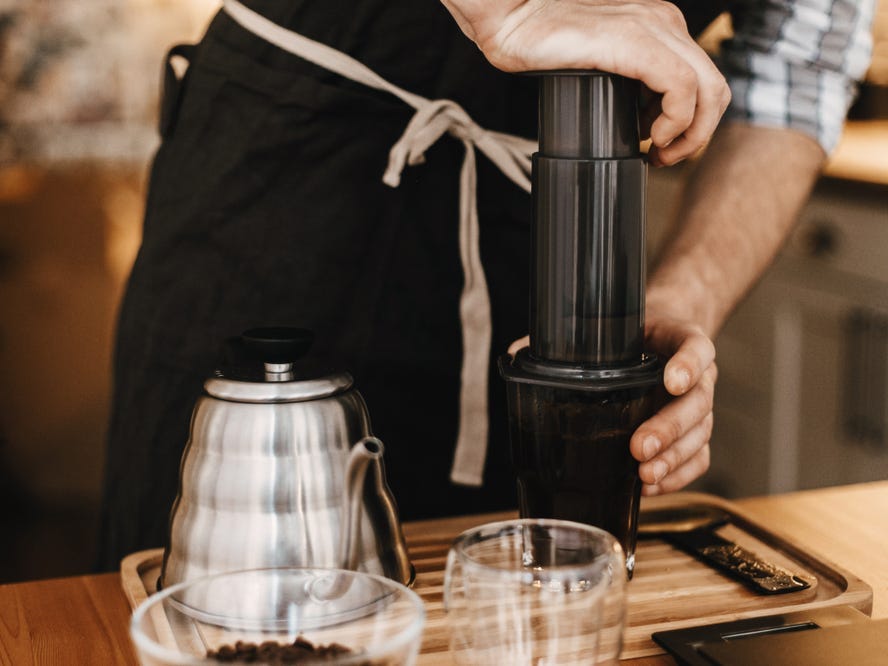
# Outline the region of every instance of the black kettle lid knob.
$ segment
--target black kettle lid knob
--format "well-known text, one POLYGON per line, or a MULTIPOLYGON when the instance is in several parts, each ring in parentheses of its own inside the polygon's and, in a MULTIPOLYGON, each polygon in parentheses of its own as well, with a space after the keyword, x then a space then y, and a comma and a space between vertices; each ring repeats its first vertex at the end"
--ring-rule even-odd
POLYGON ((293 327, 275 326, 248 329, 240 337, 247 352, 256 359, 268 364, 290 364, 306 355, 314 341, 314 333, 307 329, 293 327))

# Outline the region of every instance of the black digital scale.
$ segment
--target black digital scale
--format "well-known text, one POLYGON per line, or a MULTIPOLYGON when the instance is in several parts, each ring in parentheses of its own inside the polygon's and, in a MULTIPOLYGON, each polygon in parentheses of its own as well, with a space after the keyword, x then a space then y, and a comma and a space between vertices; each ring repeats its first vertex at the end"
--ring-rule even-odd
POLYGON ((670 653, 682 666, 750 666, 757 665, 780 666, 888 666, 888 620, 873 621, 862 612, 845 605, 832 608, 817 609, 654 633, 652 639, 670 653))

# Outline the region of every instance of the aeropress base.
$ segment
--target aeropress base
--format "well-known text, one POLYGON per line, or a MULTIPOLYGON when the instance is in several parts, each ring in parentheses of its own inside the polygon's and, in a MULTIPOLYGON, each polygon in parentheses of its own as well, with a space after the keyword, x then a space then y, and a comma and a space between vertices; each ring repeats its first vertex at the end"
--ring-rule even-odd
POLYGON ((574 521, 599 527, 613 534, 622 546, 626 559, 627 578, 631 578, 634 569, 638 514, 641 488, 637 462, 630 453, 629 441, 636 428, 656 411, 659 401, 658 387, 663 372, 655 357, 646 357, 638 364, 627 368, 589 369, 534 362, 525 349, 514 358, 506 355, 499 360, 500 370, 507 383, 512 460, 517 479, 519 510, 522 518, 554 518, 574 521))

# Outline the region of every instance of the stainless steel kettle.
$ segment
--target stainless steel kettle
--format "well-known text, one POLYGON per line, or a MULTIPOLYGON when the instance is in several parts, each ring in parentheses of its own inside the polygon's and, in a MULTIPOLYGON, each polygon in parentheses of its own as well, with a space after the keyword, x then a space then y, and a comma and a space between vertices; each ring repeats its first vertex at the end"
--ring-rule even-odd
POLYGON ((209 574, 232 570, 288 566, 347 568, 380 574, 406 584, 412 583, 413 574, 392 496, 387 486, 382 460, 383 444, 371 435, 368 411, 349 374, 311 371, 301 359, 313 340, 310 332, 301 329, 270 328, 250 330, 240 338, 253 362, 236 364, 207 380, 192 417, 190 436, 182 457, 178 494, 171 512, 168 544, 164 554, 161 583, 164 587, 209 574))

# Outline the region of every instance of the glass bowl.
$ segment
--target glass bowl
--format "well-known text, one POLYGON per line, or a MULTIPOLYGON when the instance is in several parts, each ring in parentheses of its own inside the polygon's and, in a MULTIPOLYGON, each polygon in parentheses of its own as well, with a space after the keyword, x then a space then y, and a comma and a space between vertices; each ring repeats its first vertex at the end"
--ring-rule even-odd
POLYGON ((418 654, 425 617, 423 603, 419 596, 399 583, 377 575, 335 569, 273 568, 222 573, 178 584, 149 597, 134 612, 129 630, 141 664, 146 666, 221 663, 281 663, 391 666, 413 664, 418 654), (293 661, 282 659, 288 654, 293 661))

